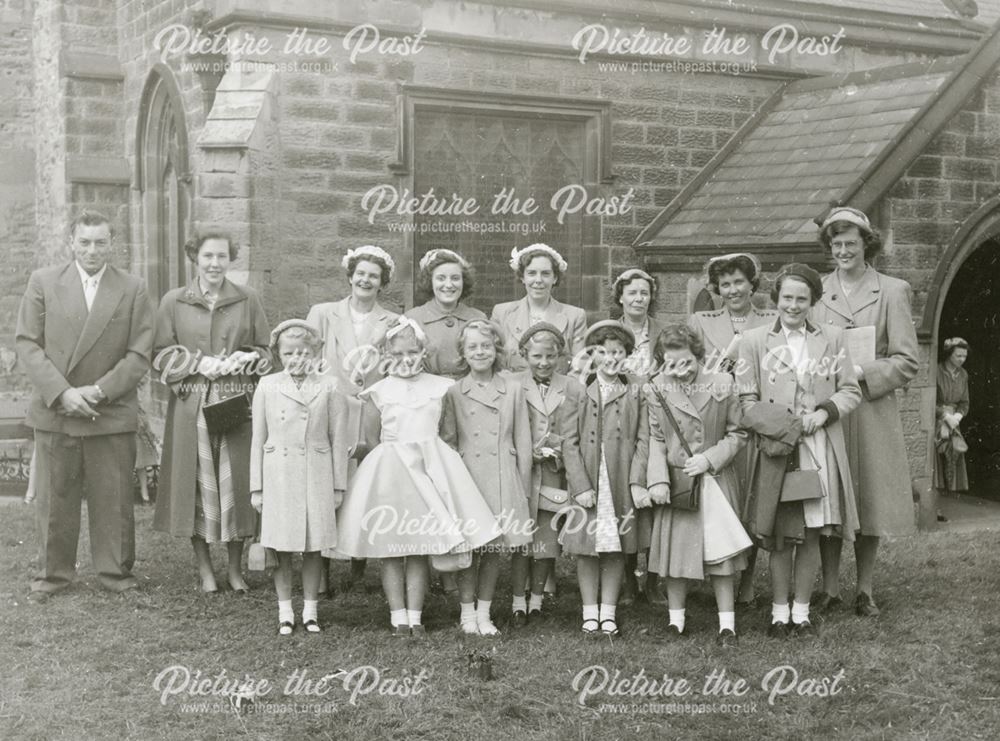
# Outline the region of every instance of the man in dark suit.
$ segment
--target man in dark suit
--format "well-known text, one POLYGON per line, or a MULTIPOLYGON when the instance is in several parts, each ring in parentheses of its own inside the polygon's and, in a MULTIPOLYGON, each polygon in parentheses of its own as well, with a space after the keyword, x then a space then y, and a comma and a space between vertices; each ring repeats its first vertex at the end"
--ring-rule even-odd
POLYGON ((35 429, 36 472, 36 510, 40 544, 40 571, 31 584, 30 601, 43 602, 54 593, 68 586, 74 578, 82 497, 87 498, 92 560, 103 586, 118 593, 138 586, 131 570, 135 559, 132 480, 137 422, 137 386, 149 368, 153 337, 153 311, 141 280, 107 263, 113 251, 113 236, 107 216, 86 210, 74 220, 69 237, 74 261, 33 271, 19 309, 16 336, 17 353, 35 388, 26 422, 35 429))

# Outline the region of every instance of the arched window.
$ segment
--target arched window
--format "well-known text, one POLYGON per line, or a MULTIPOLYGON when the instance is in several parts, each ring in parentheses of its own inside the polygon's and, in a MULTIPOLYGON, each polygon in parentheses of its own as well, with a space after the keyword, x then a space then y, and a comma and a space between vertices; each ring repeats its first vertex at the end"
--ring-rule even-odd
POLYGON ((188 276, 183 245, 189 231, 191 207, 191 179, 188 155, 186 126, 179 90, 170 71, 165 65, 156 64, 150 74, 141 97, 137 130, 136 182, 141 193, 142 217, 147 285, 152 296, 158 298, 172 288, 185 284, 188 276))

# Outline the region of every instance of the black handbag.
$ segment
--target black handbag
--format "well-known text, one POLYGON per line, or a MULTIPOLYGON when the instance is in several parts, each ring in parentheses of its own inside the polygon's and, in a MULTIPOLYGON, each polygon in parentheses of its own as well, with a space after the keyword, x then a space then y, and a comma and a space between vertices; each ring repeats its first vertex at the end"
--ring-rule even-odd
MULTIPOLYGON (((216 435, 226 433, 238 428, 249 422, 251 418, 251 405, 252 399, 251 392, 245 389, 218 401, 203 404, 202 409, 209 434, 216 435)), ((210 384, 209 395, 212 388, 210 384)))
MULTIPOLYGON (((703 480, 702 474, 692 477, 685 473, 682 468, 674 466, 668 464, 670 483, 670 501, 668 505, 680 510, 697 511, 700 507, 700 503, 703 480)), ((649 384, 680 442, 683 450, 689 458, 694 455, 681 431, 677 422, 663 396, 655 385, 649 384)))
POLYGON ((779 502, 794 502, 819 499, 824 496, 820 477, 819 464, 808 445, 809 444, 797 445, 795 450, 789 455, 779 497, 779 502), (799 454, 803 445, 805 446, 817 467, 817 470, 800 470, 799 454))

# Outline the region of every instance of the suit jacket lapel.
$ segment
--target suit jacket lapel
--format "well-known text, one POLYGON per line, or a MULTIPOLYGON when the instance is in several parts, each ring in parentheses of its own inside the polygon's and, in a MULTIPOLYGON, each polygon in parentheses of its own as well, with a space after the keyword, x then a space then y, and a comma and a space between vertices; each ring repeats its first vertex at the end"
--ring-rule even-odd
POLYGON ((769 363, 771 376, 780 371, 783 374, 791 373, 794 378, 795 370, 792 356, 780 324, 780 320, 776 320, 774 327, 768 333, 765 344, 765 353, 773 360, 769 363))
POLYGON ((59 278, 59 300, 63 310, 63 315, 68 324, 66 328, 69 336, 75 338, 80 338, 88 318, 88 312, 82 285, 75 262, 71 262, 59 278))
POLYGON ((806 329, 806 346, 811 366, 815 364, 827 354, 828 350, 828 344, 825 336, 816 325, 807 324, 806 329))
MULTIPOLYGON (((543 414, 548 414, 545 401, 542 397, 538 386, 528 371, 526 374, 527 382, 524 384, 525 388, 525 396, 527 404, 543 414)), ((548 394, 552 393, 551 385, 548 394)))
MULTIPOLYGON (((67 369, 67 374, 94 345, 103 332, 117 307, 124 297, 121 280, 116 270, 109 265, 100 281, 94 301, 79 338, 67 369)), ((79 289, 82 295, 82 284, 79 289)))
POLYGON ((566 389, 566 378, 557 375, 552 378, 549 388, 544 400, 545 410, 549 416, 560 406, 565 399, 566 389))
POLYGON ((725 353, 728 349, 735 335, 729 316, 728 312, 724 311, 718 316, 703 317, 703 325, 706 336, 710 343, 721 353, 725 353))
POLYGON ((516 308, 513 314, 514 335, 518 338, 530 327, 530 312, 527 298, 524 298, 517 302, 516 308))
POLYGON ((837 314, 849 322, 853 322, 853 315, 845 296, 837 284, 836 275, 836 271, 825 276, 823 280, 823 294, 820 300, 824 306, 832 312, 837 314))
POLYGON ((337 338, 337 343, 343 347, 345 355, 359 345, 354 332, 354 327, 350 317, 349 297, 331 305, 331 323, 333 330, 333 335, 337 338))
POLYGON ((701 419, 700 415, 696 407, 691 398, 681 390, 680 384, 675 381, 666 386, 666 398, 672 407, 694 418, 701 419))
POLYGON ((856 299, 851 305, 854 316, 867 307, 878 301, 881 295, 881 287, 876 272, 872 269, 868 267, 861 281, 855 290, 856 299))

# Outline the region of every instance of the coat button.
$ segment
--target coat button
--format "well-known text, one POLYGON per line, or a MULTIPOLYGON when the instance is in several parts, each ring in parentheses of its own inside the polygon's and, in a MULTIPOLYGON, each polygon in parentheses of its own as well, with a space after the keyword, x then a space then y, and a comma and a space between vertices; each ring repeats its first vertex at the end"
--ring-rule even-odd
POLYGON ((495 408, 492 408, 491 410, 493 414, 498 414, 499 412, 499 410, 495 408))
POLYGON ((445 325, 450 328, 455 326, 455 321, 452 317, 448 317, 445 321, 445 325))
POLYGON ((516 448, 510 448, 509 452, 510 452, 511 455, 516 455, 517 451, 516 448))

